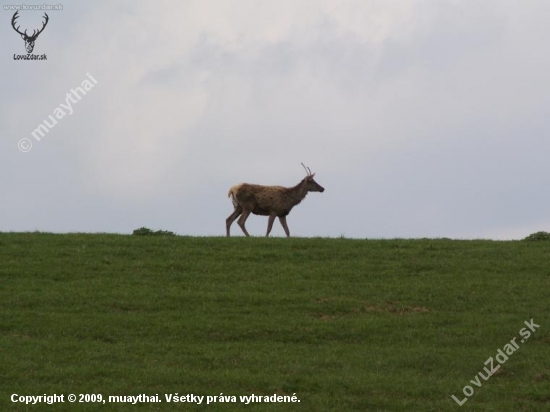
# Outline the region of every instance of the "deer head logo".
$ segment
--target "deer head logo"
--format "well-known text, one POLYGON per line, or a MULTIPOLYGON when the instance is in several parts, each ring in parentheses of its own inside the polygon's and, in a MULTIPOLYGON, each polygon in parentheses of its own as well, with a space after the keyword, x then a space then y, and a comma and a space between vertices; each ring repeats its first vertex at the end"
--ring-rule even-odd
POLYGON ((24 32, 19 31, 19 26, 15 27, 16 21, 18 17, 18 11, 16 11, 12 19, 12 26, 17 33, 19 33, 25 42, 25 46, 28 53, 32 53, 36 39, 46 26, 49 20, 48 16, 45 12, 45 21, 42 27, 39 31, 34 30, 32 35, 30 36, 27 35, 27 30, 24 32))

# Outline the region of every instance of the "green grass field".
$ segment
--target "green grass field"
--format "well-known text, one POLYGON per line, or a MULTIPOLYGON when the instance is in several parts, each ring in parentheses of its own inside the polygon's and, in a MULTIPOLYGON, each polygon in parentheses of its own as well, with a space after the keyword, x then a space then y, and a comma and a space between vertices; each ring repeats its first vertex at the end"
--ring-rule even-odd
POLYGON ((114 410, 317 411, 550 411, 550 243, 517 241, 395 240, 362 240, 311 238, 211 238, 70 234, 0 233, 0 411, 114 410), (484 368, 486 360, 511 341, 531 318, 540 326, 496 372, 478 387, 469 382, 484 368), (134 395, 158 395, 163 403, 68 403, 67 394, 134 395), (12 394, 24 395, 65 394, 65 403, 28 405, 10 402, 12 394), (300 403, 240 403, 239 396, 247 395, 296 395, 300 403), (202 404, 165 402, 165 394, 205 396, 202 404), (237 403, 206 403, 206 396, 220 396, 236 396, 237 403), (450 396, 463 400, 466 384, 476 390, 461 407, 450 396))

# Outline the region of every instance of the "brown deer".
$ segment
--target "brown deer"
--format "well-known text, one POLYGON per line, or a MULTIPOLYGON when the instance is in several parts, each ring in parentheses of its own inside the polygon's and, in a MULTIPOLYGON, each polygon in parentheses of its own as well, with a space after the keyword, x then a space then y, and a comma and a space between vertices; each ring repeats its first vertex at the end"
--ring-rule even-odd
POLYGON ((250 236, 245 227, 245 222, 251 213, 258 215, 269 216, 266 237, 270 235, 275 218, 278 217, 287 237, 291 236, 287 225, 286 218, 294 206, 298 204, 304 199, 308 192, 324 192, 324 188, 315 181, 310 169, 302 164, 307 174, 305 178, 295 186, 289 188, 278 186, 266 186, 244 183, 239 184, 231 187, 228 193, 228 197, 231 197, 235 210, 226 220, 226 234, 229 238, 231 224, 239 217, 238 224, 246 236, 250 236))

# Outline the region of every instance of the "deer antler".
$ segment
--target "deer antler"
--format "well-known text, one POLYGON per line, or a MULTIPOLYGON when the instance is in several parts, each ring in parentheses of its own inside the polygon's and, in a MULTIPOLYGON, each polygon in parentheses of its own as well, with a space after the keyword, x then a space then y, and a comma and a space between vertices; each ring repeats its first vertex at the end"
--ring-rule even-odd
POLYGON ((309 168, 310 167, 306 167, 303 163, 301 163, 304 168, 306 172, 307 176, 311 176, 311 172, 309 168))
POLYGON ((33 35, 30 37, 34 38, 38 37, 39 34, 43 31, 47 24, 49 20, 49 18, 47 14, 45 13, 44 19, 45 17, 45 22, 43 23, 43 27, 35 34, 33 30, 33 35))
POLYGON ((18 11, 16 11, 16 12, 12 18, 12 26, 16 32, 23 36, 27 39, 36 39, 41 32, 43 31, 47 24, 49 20, 49 16, 45 12, 45 22, 43 22, 43 26, 42 27, 38 32, 34 30, 32 35, 28 37, 27 31, 26 29, 24 33, 18 30, 20 26, 15 27, 17 17, 18 18, 19 18, 18 11))
POLYGON ((20 26, 16 27, 15 28, 16 20, 19 16, 18 15, 18 11, 16 11, 12 18, 12 26, 14 30, 18 33, 23 36, 27 36, 25 30, 25 33, 22 33, 19 29, 20 26))

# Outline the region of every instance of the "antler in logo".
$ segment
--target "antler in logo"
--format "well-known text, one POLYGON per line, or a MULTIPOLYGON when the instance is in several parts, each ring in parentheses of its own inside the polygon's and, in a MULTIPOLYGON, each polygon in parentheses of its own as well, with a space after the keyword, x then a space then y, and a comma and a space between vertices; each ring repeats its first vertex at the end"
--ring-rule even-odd
POLYGON ((32 35, 30 36, 27 35, 27 30, 24 32, 19 31, 19 26, 15 28, 16 20, 18 17, 18 11, 16 11, 12 19, 12 26, 17 33, 19 33, 25 42, 25 46, 28 53, 32 53, 34 46, 36 40, 39 34, 43 31, 47 24, 49 20, 48 16, 45 12, 45 21, 42 27, 38 32, 34 30, 32 35))

